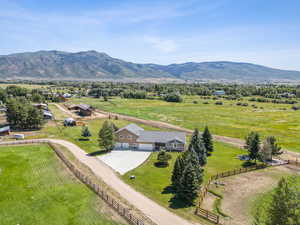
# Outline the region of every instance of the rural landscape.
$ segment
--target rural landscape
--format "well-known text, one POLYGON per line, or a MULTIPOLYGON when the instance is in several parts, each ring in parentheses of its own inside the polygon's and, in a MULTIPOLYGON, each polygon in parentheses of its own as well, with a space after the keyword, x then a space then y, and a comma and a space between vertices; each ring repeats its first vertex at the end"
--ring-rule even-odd
POLYGON ((71 1, 67 0, 1 0, 0 19, 0 225, 300 225, 300 70, 299 59, 300 19, 299 15, 300 3, 294 0, 286 1, 178 0, 71 1))

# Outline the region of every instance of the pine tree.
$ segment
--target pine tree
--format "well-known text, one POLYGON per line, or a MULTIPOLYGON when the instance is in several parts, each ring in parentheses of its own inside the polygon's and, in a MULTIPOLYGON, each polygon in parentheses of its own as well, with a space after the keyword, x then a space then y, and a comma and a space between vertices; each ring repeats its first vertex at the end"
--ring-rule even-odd
POLYGON ((202 140, 202 136, 200 134, 198 129, 195 129, 195 130, 192 135, 190 144, 189 145, 188 150, 190 151, 194 150, 196 152, 198 159, 200 165, 203 166, 207 163, 207 160, 206 149, 202 140))
POLYGON ((188 204, 192 205, 194 204, 194 200, 196 199, 198 195, 199 183, 194 166, 190 163, 188 163, 185 168, 181 177, 180 182, 180 187, 178 191, 178 196, 188 204))
POLYGON ((300 224, 300 202, 299 204, 300 194, 299 187, 297 187, 299 182, 296 177, 292 177, 291 180, 285 179, 287 178, 282 178, 279 182, 278 186, 275 190, 274 194, 272 196, 272 200, 268 210, 267 211, 267 218, 266 225, 296 225, 300 224))
POLYGON ((103 124, 102 128, 100 129, 99 134, 98 142, 100 147, 104 147, 105 149, 105 150, 109 151, 113 149, 115 144, 115 133, 113 124, 109 121, 106 120, 103 124))
POLYGON ((248 155, 251 160, 255 160, 255 164, 259 156, 260 146, 260 138, 258 133, 256 132, 251 132, 246 138, 246 143, 245 147, 248 151, 248 155))
POLYGON ((202 183, 203 179, 203 171, 204 171, 201 167, 199 163, 199 158, 198 160, 197 153, 192 149, 186 153, 184 160, 185 166, 189 164, 190 163, 192 164, 194 168, 196 173, 196 177, 198 181, 199 184, 202 183))
POLYGON ((210 156, 212 154, 213 150, 213 141, 212 136, 207 126, 206 126, 202 135, 202 139, 204 143, 204 145, 206 149, 207 156, 210 156))
POLYGON ((180 180, 183 173, 184 167, 184 161, 182 157, 183 156, 178 156, 175 162, 173 170, 171 179, 172 183, 172 187, 173 186, 175 190, 178 190, 180 185, 180 180))
POLYGON ((82 129, 82 131, 81 136, 86 139, 90 139, 88 138, 91 137, 91 134, 87 126, 83 126, 82 129))

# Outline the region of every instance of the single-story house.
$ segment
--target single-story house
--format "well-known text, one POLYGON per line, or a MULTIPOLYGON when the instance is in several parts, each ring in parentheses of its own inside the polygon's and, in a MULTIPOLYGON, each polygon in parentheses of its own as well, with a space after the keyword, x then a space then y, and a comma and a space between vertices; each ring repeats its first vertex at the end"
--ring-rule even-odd
POLYGON ((10 133, 10 126, 6 126, 1 128, 0 129, 0 136, 3 136, 11 134, 10 133))
POLYGON ((76 121, 72 118, 66 118, 64 121, 64 126, 76 126, 76 121))
POLYGON ((217 96, 221 96, 226 94, 224 90, 217 90, 213 92, 213 95, 217 96))
POLYGON ((91 116, 93 110, 91 106, 86 104, 80 104, 78 105, 79 113, 81 116, 91 116))
POLYGON ((130 124, 120 129, 115 132, 117 142, 115 146, 116 149, 127 149, 132 148, 138 150, 144 150, 153 151, 161 149, 159 148, 164 148, 169 151, 184 151, 186 142, 186 133, 182 132, 178 132, 154 131, 147 131, 140 127, 135 124, 130 124))
POLYGON ((50 111, 44 110, 43 113, 44 119, 48 119, 49 120, 53 119, 53 115, 50 111))
POLYGON ((33 106, 39 109, 44 110, 48 110, 48 105, 44 103, 37 103, 39 104, 34 104, 33 106))

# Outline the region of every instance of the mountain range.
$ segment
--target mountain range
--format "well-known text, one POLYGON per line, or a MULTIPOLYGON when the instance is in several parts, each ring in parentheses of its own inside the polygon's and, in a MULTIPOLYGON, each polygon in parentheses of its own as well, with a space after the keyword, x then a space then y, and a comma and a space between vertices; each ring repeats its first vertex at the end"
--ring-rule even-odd
POLYGON ((185 80, 240 81, 254 81, 258 82, 267 81, 300 81, 300 71, 280 70, 250 63, 230 62, 226 61, 208 62, 190 62, 179 64, 162 65, 154 64, 141 64, 129 62, 111 57, 107 54, 94 51, 88 51, 73 53, 58 51, 40 51, 36 52, 30 52, 5 55, 0 56, 0 79, 30 79, 61 80, 66 79, 73 80, 103 80, 107 79, 112 80, 121 80, 166 79, 185 80))

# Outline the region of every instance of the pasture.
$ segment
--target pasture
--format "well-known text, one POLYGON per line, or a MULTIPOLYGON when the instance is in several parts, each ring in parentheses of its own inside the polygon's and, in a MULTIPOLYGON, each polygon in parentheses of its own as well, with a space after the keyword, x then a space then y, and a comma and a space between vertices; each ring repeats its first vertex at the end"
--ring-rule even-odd
POLYGON ((92 98, 72 99, 71 103, 77 103, 84 102, 103 110, 134 116, 139 118, 162 121, 181 126, 186 128, 193 129, 196 127, 203 129, 207 124, 213 134, 243 139, 250 131, 257 131, 264 137, 271 135, 276 136, 280 144, 286 149, 293 151, 300 152, 300 110, 296 111, 292 110, 290 105, 284 104, 262 103, 248 101, 244 98, 243 102, 247 102, 250 106, 236 106, 237 101, 226 100, 222 100, 223 105, 216 105, 214 100, 204 100, 197 96, 186 96, 183 103, 172 103, 159 100, 132 99, 112 98, 108 101, 92 98), (253 103, 257 108, 251 107, 253 103), (197 101, 197 104, 192 102, 197 101), (202 104, 205 102, 209 104, 202 104))
POLYGON ((46 145, 27 145, 25 146, 0 147, 0 183, 1 187, 0 198, 0 220, 2 225, 20 224, 57 225, 65 224, 76 225, 107 225, 120 224, 120 222, 114 222, 104 203, 90 190, 83 184, 78 181, 64 166, 55 155, 51 148, 46 145))

